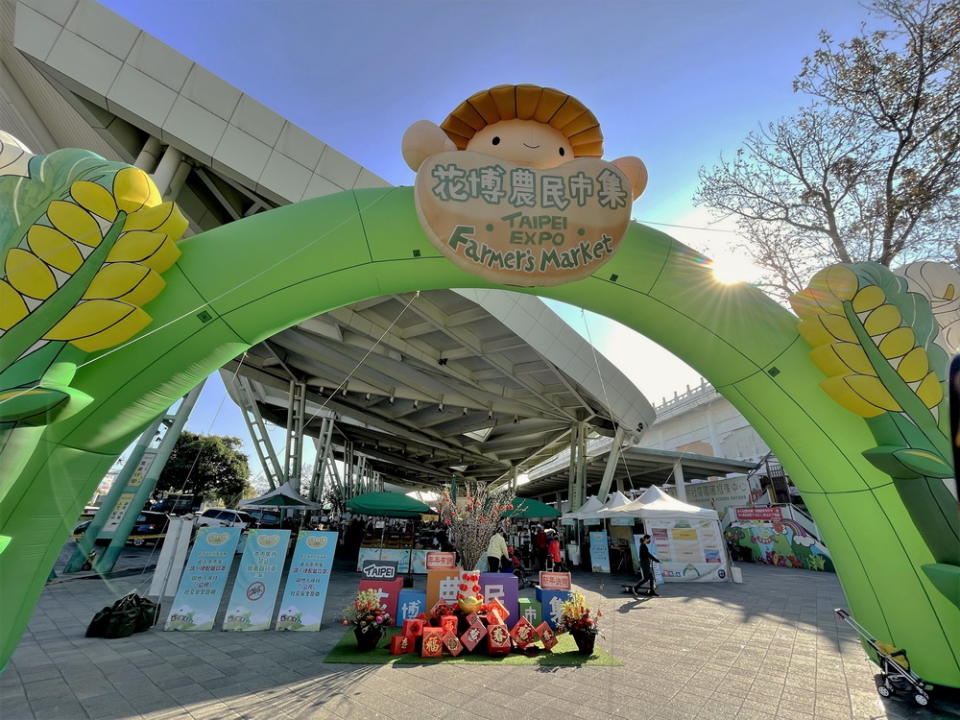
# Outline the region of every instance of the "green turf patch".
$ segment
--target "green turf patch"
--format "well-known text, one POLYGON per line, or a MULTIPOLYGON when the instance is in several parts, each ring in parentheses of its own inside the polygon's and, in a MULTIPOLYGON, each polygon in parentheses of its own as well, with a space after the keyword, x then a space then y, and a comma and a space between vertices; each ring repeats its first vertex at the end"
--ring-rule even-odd
POLYGON ((585 656, 576 651, 576 643, 569 634, 557 635, 559 643, 549 652, 542 649, 536 656, 513 652, 503 656, 491 656, 481 652, 469 653, 465 651, 458 657, 446 655, 440 658, 425 658, 417 654, 391 655, 388 650, 389 639, 400 632, 399 628, 390 628, 376 649, 368 652, 358 651, 355 636, 351 627, 323 660, 328 663, 355 664, 417 664, 458 663, 557 666, 621 666, 621 662, 597 646, 592 656, 585 656))

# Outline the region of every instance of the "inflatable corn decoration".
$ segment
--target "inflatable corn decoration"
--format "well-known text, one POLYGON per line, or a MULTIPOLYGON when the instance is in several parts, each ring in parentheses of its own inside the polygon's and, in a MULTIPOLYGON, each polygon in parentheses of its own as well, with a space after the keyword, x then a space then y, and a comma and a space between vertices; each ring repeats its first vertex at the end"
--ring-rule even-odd
POLYGON ((175 243, 188 224, 173 202, 163 202, 149 175, 139 169, 107 161, 88 151, 65 150, 30 158, 26 175, 0 176, 0 234, 3 262, 0 278, 0 423, 21 422, 44 424, 70 397, 69 384, 84 355, 113 347, 131 338, 150 323, 150 317, 141 307, 160 293, 165 283, 159 274, 170 267, 180 255, 175 243))
POLYGON ((923 567, 927 574, 946 595, 960 605, 960 519, 957 502, 943 480, 954 477, 948 410, 944 399, 948 357, 935 341, 940 330, 926 297, 908 290, 907 280, 876 264, 834 265, 815 274, 807 288, 791 297, 791 304, 800 319, 797 329, 812 347, 811 358, 828 377, 820 385, 838 404, 865 419, 879 445, 863 455, 891 478, 937 563, 923 567))

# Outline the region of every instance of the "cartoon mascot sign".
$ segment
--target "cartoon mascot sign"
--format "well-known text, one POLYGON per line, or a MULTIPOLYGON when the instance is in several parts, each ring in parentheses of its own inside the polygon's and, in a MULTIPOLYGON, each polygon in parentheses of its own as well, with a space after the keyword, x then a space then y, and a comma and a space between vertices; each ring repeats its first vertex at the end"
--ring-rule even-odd
POLYGON ((417 172, 415 198, 420 223, 433 244, 459 267, 494 282, 518 286, 546 286, 562 284, 588 276, 613 256, 628 225, 632 203, 644 190, 648 174, 640 158, 626 157, 609 162, 600 159, 603 139, 597 119, 581 102, 559 91, 532 85, 502 85, 474 94, 453 111, 440 126, 422 120, 409 127, 403 138, 403 158, 417 172))

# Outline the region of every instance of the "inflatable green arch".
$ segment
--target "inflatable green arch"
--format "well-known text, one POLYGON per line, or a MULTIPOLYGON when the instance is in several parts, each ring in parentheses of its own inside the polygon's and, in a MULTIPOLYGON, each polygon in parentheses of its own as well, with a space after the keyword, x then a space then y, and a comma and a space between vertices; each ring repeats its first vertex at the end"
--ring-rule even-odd
MULTIPOLYGON (((0 532, 10 542, 0 556, 5 599, 0 619, 0 663, 9 657, 27 623, 50 570, 79 511, 115 458, 149 422, 213 371, 254 344, 300 321, 340 306, 383 295, 441 288, 495 287, 455 267, 428 242, 417 219, 411 187, 344 192, 273 210, 190 238, 179 245, 183 256, 163 275, 168 287, 146 307, 154 321, 143 336, 77 369, 70 402, 49 425, 7 428, 0 479, 0 532)), ((751 286, 722 286, 713 277, 705 258, 660 232, 632 223, 618 253, 591 277, 564 285, 523 290, 604 314, 648 336, 692 365, 738 408, 779 457, 803 495, 831 551, 853 614, 881 640, 908 648, 913 669, 930 682, 960 687, 960 608, 920 570, 935 561, 890 479, 860 454, 877 445, 866 424, 816 387, 825 377, 809 358, 810 346, 798 335, 796 317, 751 286)))

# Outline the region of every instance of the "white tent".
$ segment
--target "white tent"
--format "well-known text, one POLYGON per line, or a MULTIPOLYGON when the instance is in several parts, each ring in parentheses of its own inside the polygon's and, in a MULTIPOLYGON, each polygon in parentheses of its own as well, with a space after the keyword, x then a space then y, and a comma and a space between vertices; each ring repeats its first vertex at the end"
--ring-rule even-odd
POLYGON ((642 519, 662 517, 663 518, 681 516, 716 520, 720 519, 717 512, 708 508, 703 508, 683 502, 669 495, 656 486, 651 486, 637 499, 624 505, 603 510, 600 517, 607 518, 614 514, 634 516, 642 519))
POLYGON ((321 509, 321 504, 312 502, 304 498, 287 483, 285 483, 259 497, 239 502, 242 508, 284 508, 321 509))
POLYGON ((636 500, 614 509, 602 511, 601 517, 609 519, 619 517, 637 517, 644 521, 645 532, 652 536, 652 547, 661 561, 660 567, 667 582, 680 581, 714 582, 730 580, 730 570, 717 511, 688 504, 670 496, 657 487, 652 486, 636 500))
POLYGON ((607 501, 598 515, 599 519, 604 519, 607 514, 631 503, 630 499, 619 490, 609 494, 607 501))
POLYGON ((582 506, 578 509, 564 514, 561 519, 566 520, 574 520, 595 519, 595 515, 596 511, 604 507, 603 503, 595 496, 590 496, 582 506))

